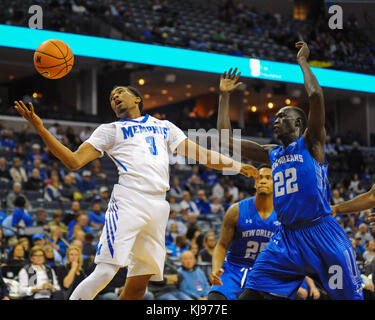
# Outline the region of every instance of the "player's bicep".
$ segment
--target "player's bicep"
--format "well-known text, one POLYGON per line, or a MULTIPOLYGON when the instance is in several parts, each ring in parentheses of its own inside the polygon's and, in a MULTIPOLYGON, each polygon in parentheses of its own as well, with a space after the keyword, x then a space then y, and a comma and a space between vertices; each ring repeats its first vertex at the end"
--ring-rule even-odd
POLYGON ((234 237, 239 213, 238 204, 233 204, 228 210, 225 215, 218 242, 218 244, 227 249, 229 246, 234 237))
MULTIPOLYGON (((277 146, 275 145, 261 145, 256 142, 250 140, 242 139, 240 140, 241 144, 241 158, 243 158, 259 163, 263 163, 270 164, 269 153, 269 151, 273 148, 277 146)), ((234 139, 234 143, 238 143, 238 140, 234 139)))
POLYGON ((90 143, 84 142, 79 147, 73 154, 74 156, 74 169, 77 170, 82 167, 84 166, 91 161, 95 159, 101 157, 102 153, 93 147, 90 143))

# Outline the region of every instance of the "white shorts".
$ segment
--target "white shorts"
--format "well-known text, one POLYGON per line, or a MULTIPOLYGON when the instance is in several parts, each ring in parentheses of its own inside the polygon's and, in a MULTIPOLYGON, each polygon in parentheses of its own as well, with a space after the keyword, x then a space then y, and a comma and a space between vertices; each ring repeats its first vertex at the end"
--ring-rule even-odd
POLYGON ((130 189, 115 183, 105 217, 105 222, 100 239, 95 259, 96 264, 103 262, 116 265, 123 267, 128 266, 128 277, 141 275, 152 274, 151 280, 160 282, 163 278, 163 272, 166 252, 165 245, 165 233, 169 216, 170 208, 169 204, 165 199, 165 194, 153 195, 130 189))

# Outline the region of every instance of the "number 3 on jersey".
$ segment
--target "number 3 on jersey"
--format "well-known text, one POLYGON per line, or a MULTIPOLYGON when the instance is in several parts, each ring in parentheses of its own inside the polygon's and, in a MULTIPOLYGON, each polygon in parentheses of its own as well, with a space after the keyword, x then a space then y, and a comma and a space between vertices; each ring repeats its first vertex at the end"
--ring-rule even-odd
POLYGON ((150 144, 149 150, 152 155, 158 155, 157 149, 156 147, 155 140, 153 136, 149 136, 145 138, 146 142, 149 144, 150 144))
POLYGON ((280 171, 278 172, 274 175, 274 179, 275 197, 283 196, 286 192, 286 194, 290 194, 298 191, 298 185, 296 182, 297 178, 296 169, 294 168, 290 168, 286 170, 285 169, 285 173, 280 171))

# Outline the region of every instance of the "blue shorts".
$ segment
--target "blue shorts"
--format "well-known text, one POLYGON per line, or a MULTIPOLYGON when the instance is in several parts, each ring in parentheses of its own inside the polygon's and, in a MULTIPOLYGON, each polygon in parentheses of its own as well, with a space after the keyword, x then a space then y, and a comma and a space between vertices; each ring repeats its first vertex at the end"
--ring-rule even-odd
POLYGON ((238 300, 239 295, 243 292, 245 281, 246 283, 246 278, 251 267, 242 266, 238 266, 231 263, 227 261, 225 261, 222 267, 224 269, 224 273, 220 277, 222 281, 223 285, 216 285, 211 287, 210 292, 218 292, 222 294, 229 300, 238 300))
POLYGON ((356 264, 354 251, 348 236, 333 217, 329 215, 320 218, 318 221, 295 230, 282 225, 259 255, 248 275, 246 283, 244 287, 286 297, 292 300, 306 275, 314 279, 318 278, 328 293, 333 299, 362 300, 363 296, 360 274, 356 264))

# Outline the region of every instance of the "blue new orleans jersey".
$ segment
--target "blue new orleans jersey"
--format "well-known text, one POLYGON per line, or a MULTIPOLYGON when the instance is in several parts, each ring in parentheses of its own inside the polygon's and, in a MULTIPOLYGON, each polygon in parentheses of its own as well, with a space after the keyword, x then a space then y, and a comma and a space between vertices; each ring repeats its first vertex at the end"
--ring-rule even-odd
POLYGON ((277 146, 271 150, 269 156, 271 161, 274 187, 273 201, 278 220, 285 225, 295 225, 311 221, 319 217, 329 215, 331 210, 329 203, 331 196, 327 172, 328 166, 327 162, 323 165, 314 159, 308 150, 303 135, 285 149, 281 146, 277 146))
POLYGON ((239 206, 239 213, 237 226, 235 235, 227 252, 226 260, 231 263, 243 267, 251 267, 261 251, 269 241, 269 240, 274 234, 280 224, 277 220, 277 216, 274 210, 267 219, 263 220, 260 216, 254 204, 254 197, 240 201, 238 204, 239 206))

